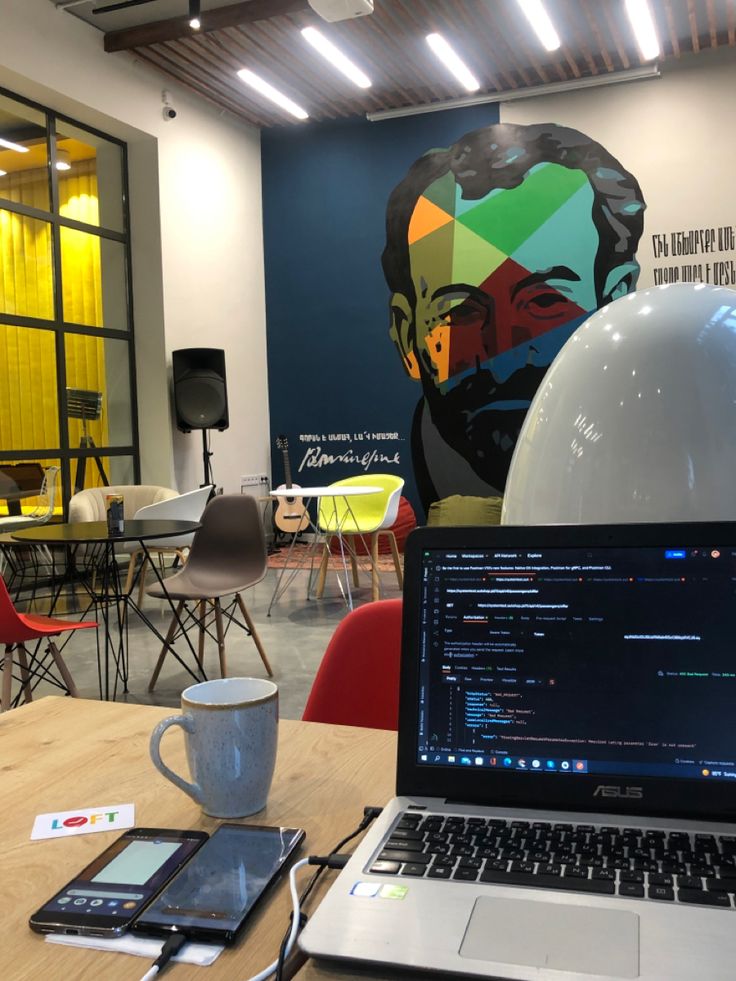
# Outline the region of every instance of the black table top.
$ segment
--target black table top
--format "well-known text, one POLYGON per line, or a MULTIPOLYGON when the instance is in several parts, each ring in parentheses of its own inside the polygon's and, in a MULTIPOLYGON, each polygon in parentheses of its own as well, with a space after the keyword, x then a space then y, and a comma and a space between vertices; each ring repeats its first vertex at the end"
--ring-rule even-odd
POLYGON ((178 536, 196 531, 200 526, 199 522, 176 520, 131 520, 124 521, 124 530, 121 534, 109 535, 106 521, 66 523, 59 524, 49 523, 32 528, 28 528, 12 533, 12 537, 18 541, 48 544, 65 544, 140 541, 178 536))

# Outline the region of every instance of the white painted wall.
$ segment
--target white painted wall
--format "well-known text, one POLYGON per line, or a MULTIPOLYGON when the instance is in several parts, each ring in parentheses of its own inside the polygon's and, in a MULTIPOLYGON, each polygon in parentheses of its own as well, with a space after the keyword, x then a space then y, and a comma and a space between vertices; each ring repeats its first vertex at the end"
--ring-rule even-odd
POLYGON ((202 478, 200 435, 174 432, 170 395, 170 351, 180 347, 222 347, 226 352, 231 429, 212 436, 214 475, 226 491, 238 491, 240 474, 268 472, 269 449, 259 132, 219 113, 216 109, 124 53, 105 54, 102 33, 44 0, 2 0, 0 31, 0 85, 129 142, 133 267, 142 481, 174 485, 183 491, 198 485, 202 478), (178 112, 176 120, 164 123, 161 110, 161 89, 166 87, 178 112))

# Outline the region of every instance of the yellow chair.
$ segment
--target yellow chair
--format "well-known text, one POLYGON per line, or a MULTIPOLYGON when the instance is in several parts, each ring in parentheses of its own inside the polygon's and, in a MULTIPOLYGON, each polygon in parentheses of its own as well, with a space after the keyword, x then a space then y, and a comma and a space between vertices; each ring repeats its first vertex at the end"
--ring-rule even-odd
MULTIPOLYGON (((318 529, 325 534, 325 544, 317 578, 316 597, 322 597, 330 555, 330 544, 335 535, 346 539, 356 535, 368 540, 372 575, 372 601, 379 599, 380 583, 378 568, 378 550, 380 535, 387 535, 390 545, 399 587, 403 589, 403 577, 396 540, 390 528, 397 519, 401 494, 404 484, 403 478, 389 474, 365 474, 334 482, 330 487, 349 487, 372 486, 382 488, 381 492, 362 496, 320 498, 318 517, 318 529)), ((354 585, 358 587, 359 581, 355 547, 347 541, 346 547, 351 563, 354 585)))

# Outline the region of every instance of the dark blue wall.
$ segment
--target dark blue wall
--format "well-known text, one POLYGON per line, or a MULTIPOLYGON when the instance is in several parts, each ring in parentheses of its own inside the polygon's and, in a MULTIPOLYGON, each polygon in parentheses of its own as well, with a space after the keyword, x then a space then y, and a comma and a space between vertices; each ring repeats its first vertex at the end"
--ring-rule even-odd
POLYGON ((361 471, 361 465, 348 461, 297 472, 307 450, 318 446, 332 454, 378 450, 390 457, 399 452, 400 465, 377 462, 367 469, 401 473, 407 480, 406 494, 418 510, 412 475, 409 438, 412 414, 422 389, 406 376, 388 335, 388 291, 380 267, 387 197, 413 162, 428 149, 451 144, 469 130, 498 121, 498 106, 486 105, 372 123, 362 120, 269 129, 262 132, 263 203, 270 405, 274 483, 283 481, 282 461, 273 444, 276 433, 288 435, 294 481, 303 485, 323 484, 361 471), (364 435, 363 441, 329 441, 330 434, 364 435), (372 435, 397 432, 400 440, 375 440, 372 435), (303 436, 319 436, 319 442, 299 440, 303 436))

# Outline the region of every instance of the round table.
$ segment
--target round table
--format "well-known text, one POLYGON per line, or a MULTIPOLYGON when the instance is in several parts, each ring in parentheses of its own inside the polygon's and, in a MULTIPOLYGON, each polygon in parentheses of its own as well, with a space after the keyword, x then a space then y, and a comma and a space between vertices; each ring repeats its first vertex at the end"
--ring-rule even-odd
MULTIPOLYGON (((272 498, 301 498, 305 505, 305 512, 309 519, 309 524, 315 536, 312 548, 318 544, 323 533, 316 522, 312 520, 309 510, 311 500, 328 498, 333 500, 333 506, 337 515, 336 499, 344 499, 348 514, 355 518, 349 503, 349 498, 374 494, 383 492, 383 487, 370 485, 348 485, 342 486, 333 484, 324 486, 300 487, 294 485, 275 489, 269 492, 272 498)), ((282 586, 282 581, 299 532, 297 529, 293 534, 290 542, 285 565, 281 569, 268 609, 268 617, 274 603, 285 591, 298 573, 299 568, 295 569, 282 586)), ((338 582, 349 610, 353 609, 352 597, 342 528, 338 522, 335 531, 329 534, 338 538, 345 577, 345 591, 343 589, 338 572, 338 582)), ((311 590, 312 564, 310 561, 310 574, 307 589, 307 598, 311 590)), ((313 548, 310 555, 313 560, 313 548)))
MULTIPOLYGON (((115 679, 112 698, 116 696, 118 679, 122 682, 123 691, 127 692, 128 669, 127 630, 127 610, 129 606, 169 649, 177 660, 196 681, 203 679, 194 648, 190 644, 198 669, 196 673, 185 663, 128 593, 121 587, 119 569, 115 560, 115 546, 135 541, 139 546, 165 593, 165 584, 146 547, 146 541, 175 537, 195 532, 200 526, 199 522, 160 519, 142 520, 125 520, 123 533, 110 535, 106 521, 63 523, 49 523, 13 532, 12 539, 29 545, 66 546, 68 550, 67 573, 75 568, 74 558, 80 546, 91 546, 99 550, 101 557, 99 565, 102 573, 99 588, 82 578, 82 583, 90 598, 88 609, 94 605, 96 618, 102 620, 105 635, 104 656, 104 696, 102 675, 103 667, 100 663, 98 650, 98 672, 101 698, 110 699, 110 660, 115 664, 115 679), (117 622, 116 637, 111 632, 110 611, 112 606, 117 622)), ((52 614, 64 583, 63 579, 54 596, 51 607, 52 614)), ((175 613, 174 605, 169 599, 169 604, 175 613)))

